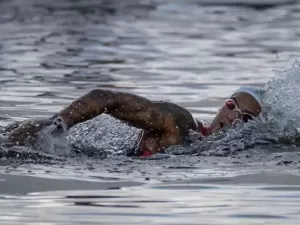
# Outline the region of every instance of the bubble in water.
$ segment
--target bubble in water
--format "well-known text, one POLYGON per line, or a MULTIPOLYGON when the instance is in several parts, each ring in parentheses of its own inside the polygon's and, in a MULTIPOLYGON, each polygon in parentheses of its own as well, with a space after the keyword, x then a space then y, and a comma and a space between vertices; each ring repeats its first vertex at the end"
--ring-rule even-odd
POLYGON ((72 147, 76 149, 85 154, 92 155, 115 154, 126 154, 130 151, 134 151, 136 144, 138 136, 139 130, 124 123, 108 115, 104 114, 93 119, 77 125, 70 129, 68 137, 69 142, 72 147))
POLYGON ((71 151, 67 138, 67 134, 66 132, 62 132, 58 135, 52 132, 57 128, 56 125, 50 125, 40 131, 39 136, 39 140, 38 138, 37 143, 33 144, 35 149, 40 151, 41 152, 48 153, 59 156, 66 156, 70 155, 71 151))

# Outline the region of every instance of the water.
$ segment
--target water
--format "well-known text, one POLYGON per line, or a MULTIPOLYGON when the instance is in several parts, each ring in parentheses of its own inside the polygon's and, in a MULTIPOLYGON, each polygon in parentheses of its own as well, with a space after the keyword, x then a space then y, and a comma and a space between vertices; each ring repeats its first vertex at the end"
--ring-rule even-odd
POLYGON ((292 182, 293 186, 279 183, 277 178, 290 182, 298 178, 290 175, 281 176, 277 174, 268 175, 258 174, 256 176, 248 175, 232 178, 197 180, 197 181, 167 184, 151 187, 147 186, 141 187, 125 187, 121 189, 78 191, 35 192, 25 196, 15 196, 11 195, 1 196, 0 201, 6 207, 1 209, 0 218, 8 224, 126 224, 138 224, 142 223, 151 224, 262 224, 270 223, 275 224, 296 224, 299 219, 299 197, 300 190, 299 183, 292 182))
POLYGON ((168 154, 159 154, 146 160, 123 155, 133 147, 137 131, 107 116, 102 116, 73 128, 68 135, 68 141, 75 154, 65 145, 66 141, 48 139, 41 151, 37 152, 27 148, 1 148, 0 202, 0 224, 133 224, 137 223, 156 224, 299 224, 299 173, 300 152, 297 142, 299 123, 299 64, 296 60, 299 50, 299 16, 300 4, 296 1, 262 1, 258 3, 250 0, 220 1, 185 1, 151 0, 101 1, 16 0, 0 2, 0 75, 1 126, 28 118, 50 116, 79 96, 94 88, 106 88, 134 93, 156 100, 168 100, 186 107, 198 118, 209 121, 213 118, 223 101, 241 85, 252 85, 263 87, 265 92, 263 115, 245 126, 209 138, 203 142, 195 142, 190 146, 178 146, 168 149, 168 154))

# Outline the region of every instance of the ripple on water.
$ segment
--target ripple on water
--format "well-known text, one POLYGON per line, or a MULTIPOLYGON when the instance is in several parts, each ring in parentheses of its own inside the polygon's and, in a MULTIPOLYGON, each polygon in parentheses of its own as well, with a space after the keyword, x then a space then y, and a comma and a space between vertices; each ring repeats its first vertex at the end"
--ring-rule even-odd
MULTIPOLYGON (((94 88, 102 87, 136 93, 152 99, 169 100, 186 107, 197 117, 210 121, 225 98, 240 85, 263 86, 273 74, 271 70, 286 67, 286 62, 299 53, 299 4, 289 5, 290 0, 262 1, 231 0, 217 1, 172 1, 162 0, 148 1, 134 0, 126 1, 15 0, 0 2, 0 96, 2 113, 8 120, 0 121, 2 125, 13 120, 52 115, 76 98, 94 88)), ((18 225, 37 223, 52 224, 192 224, 298 224, 299 217, 298 186, 286 187, 287 183, 297 185, 298 178, 285 179, 277 174, 274 178, 256 176, 240 178, 223 178, 229 175, 258 171, 299 170, 293 162, 298 162, 297 148, 285 145, 253 148, 255 144, 268 144, 278 137, 276 126, 260 127, 250 123, 248 128, 231 133, 231 138, 224 138, 219 142, 213 139, 205 143, 197 143, 189 148, 189 152, 182 148, 170 150, 170 156, 159 155, 148 160, 143 160, 113 155, 113 159, 109 158, 110 154, 121 154, 134 147, 137 131, 105 116, 75 127, 70 133, 69 140, 75 149, 91 157, 63 158, 61 162, 53 151, 50 156, 43 153, 25 152, 20 149, 1 149, 1 169, 6 172, 23 175, 14 180, 15 185, 1 179, 0 220, 4 223, 18 225), (154 187, 125 188, 121 180, 139 180, 151 184, 159 181, 174 182, 154 187), (37 181, 27 178, 23 174, 57 179, 37 181), (195 181, 191 178, 222 176, 214 181, 195 181), (26 193, 47 190, 62 190, 55 192, 26 193), (279 159, 285 166, 276 165, 279 159), (260 186, 268 181, 270 186, 260 186), (94 182, 82 183, 86 179, 94 182), (210 155, 225 156, 229 157, 214 157, 210 155), (5 195, 5 189, 11 196, 5 195), (70 178, 79 179, 71 182, 70 178)), ((280 82, 272 85, 273 89, 282 91, 286 98, 276 102, 292 103, 297 98, 288 98, 298 87, 298 79, 287 79, 288 90, 280 88, 280 82)), ((282 134, 286 134, 285 123, 297 109, 285 111, 285 119, 279 128, 282 134)), ((297 78, 298 70, 294 68, 292 77, 297 78)))
MULTIPOLYGON (((148 224, 155 222, 157 224, 200 224, 213 224, 250 224, 265 223, 280 224, 284 223, 289 224, 294 224, 299 218, 298 201, 294 201, 289 197, 296 193, 299 195, 299 190, 285 190, 275 191, 263 189, 259 186, 251 185, 247 186, 230 184, 232 185, 214 185, 217 189, 204 188, 195 189, 191 192, 188 185, 183 189, 172 188, 173 185, 169 185, 169 189, 161 189, 151 185, 142 187, 122 188, 118 190, 101 190, 101 196, 98 191, 70 191, 38 192, 23 196, 2 196, 0 200, 6 207, 2 209, 6 216, 0 215, 1 219, 5 221, 11 216, 13 216, 12 224, 20 224, 25 222, 29 223, 35 221, 37 215, 47 209, 47 214, 41 218, 40 222, 48 222, 50 219, 57 224, 76 224, 85 223, 92 224, 97 221, 97 224, 137 224, 143 221, 148 224), (19 214, 13 214, 13 210, 16 204, 24 210, 19 214), (275 195, 280 195, 288 197, 283 202, 278 200, 275 195), (55 209, 59 206, 59 210, 55 209)), ((198 187, 196 183, 193 186, 198 187)))

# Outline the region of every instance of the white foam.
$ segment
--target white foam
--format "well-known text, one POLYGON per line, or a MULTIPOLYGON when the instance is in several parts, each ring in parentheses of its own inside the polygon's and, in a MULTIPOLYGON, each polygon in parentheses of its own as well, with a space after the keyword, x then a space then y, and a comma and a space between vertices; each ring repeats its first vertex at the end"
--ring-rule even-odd
POLYGON ((300 81, 300 61, 295 61, 291 67, 285 70, 281 71, 275 71, 276 76, 267 83, 264 88, 265 92, 263 102, 263 112, 262 119, 268 121, 272 121, 278 125, 278 132, 282 135, 287 135, 283 133, 288 131, 293 132, 300 128, 300 91, 299 87, 300 81))
POLYGON ((82 152, 86 154, 94 154, 98 155, 105 154, 125 154, 129 151, 134 150, 139 130, 124 123, 108 115, 103 114, 93 119, 77 125, 72 128, 69 133, 68 139, 72 147, 77 149, 82 152))

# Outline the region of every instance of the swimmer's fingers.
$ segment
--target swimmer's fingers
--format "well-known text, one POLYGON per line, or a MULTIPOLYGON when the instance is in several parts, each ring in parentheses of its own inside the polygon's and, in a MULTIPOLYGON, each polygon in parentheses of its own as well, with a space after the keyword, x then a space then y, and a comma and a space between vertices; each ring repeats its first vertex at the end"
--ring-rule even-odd
POLYGON ((51 126, 49 126, 51 135, 56 136, 58 136, 66 132, 67 130, 67 125, 64 121, 60 116, 55 116, 51 119, 52 121, 51 126))
POLYGON ((26 143, 30 143, 36 140, 38 133, 44 128, 52 124, 52 120, 50 119, 39 119, 37 120, 29 120, 22 123, 14 129, 7 134, 7 137, 9 141, 17 145, 25 145, 26 143))

